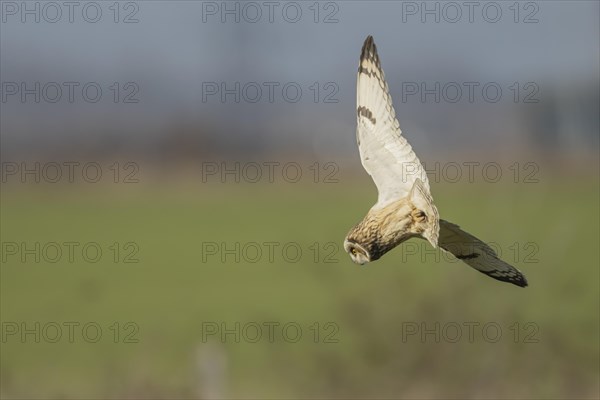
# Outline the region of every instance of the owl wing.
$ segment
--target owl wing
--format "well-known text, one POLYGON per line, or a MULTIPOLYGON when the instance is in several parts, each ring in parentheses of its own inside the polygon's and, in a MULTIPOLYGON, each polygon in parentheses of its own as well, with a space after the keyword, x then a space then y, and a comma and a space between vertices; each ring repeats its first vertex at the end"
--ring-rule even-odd
POLYGON ((374 41, 372 36, 368 36, 363 45, 357 79, 357 139, 362 165, 372 178, 378 189, 378 199, 376 207, 382 207, 409 194, 417 180, 421 181, 422 190, 430 197, 430 188, 426 173, 421 163, 408 142, 403 136, 393 107, 391 98, 374 41))
POLYGON ((521 287, 526 287, 528 284, 524 275, 517 269, 509 264, 498 258, 497 253, 487 244, 470 234, 460 229, 459 226, 441 219, 439 221, 440 226, 438 244, 442 248, 475 269, 495 279, 506 282, 509 282, 521 287))

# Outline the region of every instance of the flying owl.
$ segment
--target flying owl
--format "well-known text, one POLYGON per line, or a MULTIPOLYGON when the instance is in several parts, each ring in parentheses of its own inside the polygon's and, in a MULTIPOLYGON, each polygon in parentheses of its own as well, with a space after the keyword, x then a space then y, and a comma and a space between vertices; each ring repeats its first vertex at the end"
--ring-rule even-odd
POLYGON ((485 243, 454 224, 439 218, 438 211, 433 201, 426 172, 408 142, 402 135, 373 38, 369 35, 363 45, 357 79, 357 140, 362 164, 378 188, 378 200, 361 222, 351 229, 344 241, 344 249, 355 263, 362 264, 376 260, 401 243, 413 237, 426 239, 434 248, 440 247, 477 270, 495 279, 526 287, 528 281, 519 270, 499 259, 495 251, 485 243))

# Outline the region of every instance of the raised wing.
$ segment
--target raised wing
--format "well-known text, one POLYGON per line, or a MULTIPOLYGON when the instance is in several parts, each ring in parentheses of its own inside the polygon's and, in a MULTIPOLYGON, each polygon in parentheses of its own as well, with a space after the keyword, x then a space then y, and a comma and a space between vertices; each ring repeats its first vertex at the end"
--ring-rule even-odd
POLYGON ((443 249, 451 253, 457 258, 479 271, 493 278, 501 281, 513 283, 518 286, 525 287, 528 285, 526 278, 519 270, 509 264, 498 258, 497 253, 488 245, 465 231, 461 230, 459 226, 441 219, 439 221, 440 226, 438 244, 443 249))
POLYGON ((425 171, 419 160, 406 139, 402 136, 389 91, 372 36, 368 36, 363 45, 357 79, 357 140, 361 157, 362 165, 372 178, 378 189, 378 198, 377 207, 382 207, 409 194, 414 183, 418 178, 422 182, 425 190, 430 194, 429 182, 425 171))

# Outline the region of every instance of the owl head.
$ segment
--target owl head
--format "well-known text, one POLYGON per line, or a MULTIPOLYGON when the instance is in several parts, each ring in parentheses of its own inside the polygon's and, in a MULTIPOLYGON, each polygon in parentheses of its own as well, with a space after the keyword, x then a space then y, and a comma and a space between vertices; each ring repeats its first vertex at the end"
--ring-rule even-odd
POLYGON ((357 264, 363 265, 366 263, 371 261, 371 257, 369 251, 364 247, 354 241, 348 240, 344 240, 344 247, 345 251, 349 254, 353 262, 357 264))

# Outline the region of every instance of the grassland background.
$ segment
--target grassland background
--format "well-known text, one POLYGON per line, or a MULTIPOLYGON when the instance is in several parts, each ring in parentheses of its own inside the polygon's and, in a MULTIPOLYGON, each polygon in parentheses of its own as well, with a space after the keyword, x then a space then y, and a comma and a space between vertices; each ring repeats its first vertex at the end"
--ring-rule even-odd
POLYGON ((99 343, 86 343, 77 329, 75 342, 40 343, 14 335, 0 339, 0 395, 1 399, 360 398, 466 398, 549 399, 600 398, 599 210, 600 2, 583 0, 474 2, 378 1, 321 1, 277 2, 272 19, 264 1, 93 1, 103 11, 100 21, 86 19, 77 5, 72 20, 66 2, 2 1, 0 31, 0 165, 0 243, 97 242, 105 252, 99 263, 83 262, 79 251, 75 262, 22 262, 12 254, 0 266, 0 334, 11 323, 98 323, 104 331, 99 343), (497 162, 505 169, 514 163, 539 165, 539 183, 513 183, 508 169, 500 183, 432 182, 433 195, 442 216, 503 249, 503 257, 525 272, 531 286, 525 289, 495 281, 458 262, 436 261, 432 254, 407 255, 416 241, 406 243, 369 266, 355 266, 340 247, 346 234, 376 200, 375 187, 361 168, 356 145, 356 80, 361 46, 368 34, 374 36, 402 132, 428 170, 447 163, 497 162), (337 184, 287 183, 202 184, 198 165, 209 161, 288 161, 301 159, 304 166, 335 161, 341 167, 337 184), (5 179, 6 166, 58 163, 65 161, 97 162, 105 166, 131 161, 140 164, 139 184, 87 183, 22 184, 20 173, 5 179), (216 255, 203 263, 202 243, 296 242, 305 254, 299 263, 286 262, 277 251, 276 262, 221 262, 216 255), (203 324, 298 323, 304 330, 299 343, 235 340, 203 340, 203 324), (464 328, 459 341, 418 335, 402 340, 408 323, 432 327, 478 323, 473 342, 464 328), (139 264, 113 263, 109 245, 137 242, 139 264), (109 326, 135 322, 139 343, 113 343, 109 326), (338 243, 337 263, 314 262, 309 245, 338 243), (314 342, 309 327, 330 322, 338 326, 337 343, 314 342), (502 327, 497 343, 482 337, 480 327, 488 322, 502 327), (251 13, 259 5, 263 16, 256 22, 230 14, 232 7, 251 13), (90 82, 101 86, 104 95, 97 102, 84 95, 90 82), (284 13, 286 4, 302 8, 302 20, 292 22, 284 13), (290 84, 303 90, 299 100, 283 90, 290 84), (538 250, 527 263, 524 245, 534 243, 538 250), (526 324, 535 327, 534 343, 525 342, 526 324), (515 343, 511 329, 517 323, 521 336, 515 343), (56 86, 63 87, 60 101, 52 97, 56 86), (76 85, 73 100, 67 92, 67 83, 76 85), (255 86, 262 88, 259 100, 252 97, 255 86), (56 4, 62 17, 52 21, 56 4), (273 98, 266 87, 276 83, 273 98), (216 4, 222 12, 206 12, 216 4))
POLYGON ((2 321, 48 322, 95 321, 106 327, 116 321, 137 323, 139 343, 85 342, 34 343, 9 340, 2 344, 0 372, 2 398, 188 398, 205 396, 208 390, 198 360, 223 364, 216 396, 243 398, 467 398, 599 398, 599 184, 597 175, 545 174, 538 184, 437 184, 433 190, 441 215, 487 241, 495 241, 504 248, 516 243, 538 243, 537 263, 514 262, 527 276, 531 286, 525 289, 492 280, 460 263, 413 258, 402 264, 402 246, 366 268, 352 264, 342 249, 335 255, 337 263, 314 262, 307 256, 297 263, 273 262, 201 262, 201 242, 298 242, 305 248, 313 242, 341 244, 348 229, 360 219, 374 200, 375 192, 365 175, 344 177, 339 184, 202 184, 196 181, 169 184, 3 187, 1 201, 3 242, 137 242, 140 248, 138 264, 115 264, 105 257, 98 263, 21 263, 13 258, 0 269, 2 321), (202 322, 295 322, 306 328, 315 322, 334 322, 339 326, 338 343, 314 343, 305 337, 299 342, 202 342, 202 322), (402 340, 403 322, 430 323, 497 322, 503 329, 503 337, 495 344, 476 336, 475 341, 402 340), (517 322, 538 325, 537 343, 514 343, 508 327, 517 322))

